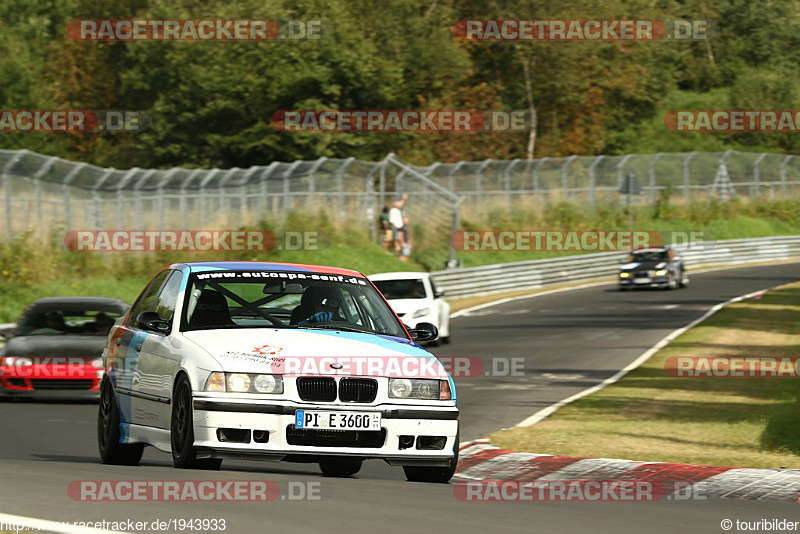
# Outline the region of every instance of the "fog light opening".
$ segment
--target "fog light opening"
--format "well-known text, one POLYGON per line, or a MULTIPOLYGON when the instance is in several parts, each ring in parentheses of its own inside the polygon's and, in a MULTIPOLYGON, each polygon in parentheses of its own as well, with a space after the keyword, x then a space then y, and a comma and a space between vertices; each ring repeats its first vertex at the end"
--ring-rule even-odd
POLYGON ((248 429, 220 428, 217 431, 217 437, 220 442, 251 443, 251 431, 248 429))
POLYGON ((446 444, 447 436, 419 436, 417 443, 417 449, 422 450, 443 450, 446 444))
POLYGON ((269 436, 270 432, 265 430, 253 430, 253 441, 257 443, 269 443, 269 436))
POLYGON ((411 435, 400 435, 399 438, 399 450, 407 449, 413 447, 415 440, 415 436, 411 435))

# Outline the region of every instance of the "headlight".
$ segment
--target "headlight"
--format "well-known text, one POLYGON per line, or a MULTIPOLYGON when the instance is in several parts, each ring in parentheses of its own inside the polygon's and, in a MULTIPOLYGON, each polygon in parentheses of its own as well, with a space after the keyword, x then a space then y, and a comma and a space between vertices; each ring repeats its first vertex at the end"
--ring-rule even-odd
POLYGON ((282 384, 282 380, 274 375, 257 375, 253 383, 254 389, 259 393, 266 393, 271 394, 278 393, 282 393, 283 388, 282 384))
POLYGON ((620 272, 619 275, 620 278, 628 278, 630 277, 630 273, 626 272, 620 272))
POLYGON ((425 309, 420 309, 414 312, 412 316, 412 318, 416 318, 424 316, 429 314, 430 310, 429 308, 423 308, 425 309))
POLYGON ((667 270, 663 269, 659 270, 656 270, 654 273, 655 276, 664 276, 667 274, 667 270))
POLYGON ((208 378, 205 391, 210 392, 260 393, 265 394, 283 394, 283 383, 281 375, 257 374, 233 373, 214 372, 208 378))
POLYGON ((440 392, 444 381, 438 380, 414 379, 390 379, 389 384, 389 398, 407 398, 420 399, 439 400, 441 396, 440 392))

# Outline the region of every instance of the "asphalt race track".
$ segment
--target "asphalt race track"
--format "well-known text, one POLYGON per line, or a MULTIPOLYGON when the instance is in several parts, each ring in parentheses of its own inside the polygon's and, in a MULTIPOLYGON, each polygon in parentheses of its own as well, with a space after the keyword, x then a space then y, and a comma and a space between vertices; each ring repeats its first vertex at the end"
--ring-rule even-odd
MULTIPOLYGON (((722 532, 721 520, 800 519, 798 504, 722 500, 646 503, 473 503, 456 500, 452 485, 432 485, 406 482, 401 468, 370 461, 355 478, 337 479, 322 478, 315 465, 226 461, 221 472, 173 470, 170 456, 148 449, 139 468, 100 465, 95 438, 97 406, 93 404, 8 401, 0 403, 0 512, 63 521, 206 519, 226 519, 226 533, 290 532, 615 532, 722 532), (67 496, 67 485, 76 480, 125 480, 272 480, 283 486, 291 482, 319 483, 324 499, 316 501, 225 502, 75 502, 67 496)), ((432 349, 439 356, 480 356, 490 366, 489 357, 524 358, 525 376, 481 376, 457 379, 459 402, 462 413, 462 442, 516 424, 538 410, 604 380, 631 362, 668 333, 692 321, 716 304, 742 294, 800 280, 800 264, 784 264, 693 274, 688 289, 619 292, 611 284, 523 299, 479 310, 452 320, 452 344, 432 349)))

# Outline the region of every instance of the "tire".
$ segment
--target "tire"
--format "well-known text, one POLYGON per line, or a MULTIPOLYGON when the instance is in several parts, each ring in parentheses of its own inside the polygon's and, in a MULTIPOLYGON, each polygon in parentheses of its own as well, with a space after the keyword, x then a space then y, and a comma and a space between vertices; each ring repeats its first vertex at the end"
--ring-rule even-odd
POLYGON ((440 340, 442 344, 450 344, 450 335, 443 337, 440 340))
POLYGON ((180 375, 175 387, 173 397, 170 430, 171 428, 171 447, 174 467, 184 469, 197 469, 218 470, 221 466, 223 460, 214 458, 198 459, 193 446, 194 442, 193 423, 192 392, 188 378, 184 375, 180 375))
POLYGON ((335 477, 340 478, 349 477, 359 472, 363 464, 363 460, 359 459, 354 459, 348 458, 339 457, 335 458, 325 459, 318 463, 324 477, 335 477))
POLYGON ((448 483, 455 473, 458 461, 460 440, 458 434, 454 446, 454 455, 447 467, 431 467, 403 466, 407 480, 413 482, 438 483, 448 483))
POLYGON ((139 464, 144 450, 144 444, 120 444, 120 419, 119 410, 111 382, 107 379, 103 379, 101 383, 101 392, 98 413, 98 447, 102 463, 106 464, 135 466, 139 464))

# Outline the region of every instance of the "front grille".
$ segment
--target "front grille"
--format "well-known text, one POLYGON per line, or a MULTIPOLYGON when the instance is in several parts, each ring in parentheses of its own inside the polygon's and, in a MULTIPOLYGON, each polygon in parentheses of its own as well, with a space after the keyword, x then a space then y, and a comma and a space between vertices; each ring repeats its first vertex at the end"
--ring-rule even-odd
POLYGON ((383 446, 386 438, 386 430, 375 431, 327 430, 308 430, 296 429, 293 424, 286 427, 286 439, 288 444, 298 446, 329 447, 379 448, 383 446))
POLYGON ((378 385, 376 379, 356 378, 343 378, 339 384, 339 399, 344 402, 357 402, 366 403, 373 402, 377 395, 378 385))
POLYGON ((31 379, 30 381, 33 388, 41 390, 53 390, 57 389, 62 390, 83 390, 90 389, 93 385, 93 380, 75 380, 53 379, 31 379))
POLYGON ((645 278, 649 277, 649 273, 647 272, 638 272, 634 273, 634 275, 635 278, 645 278))
POLYGON ((296 382, 299 395, 301 399, 305 401, 322 402, 331 402, 336 400, 337 396, 335 380, 331 377, 316 378, 314 377, 300 377, 296 382))

